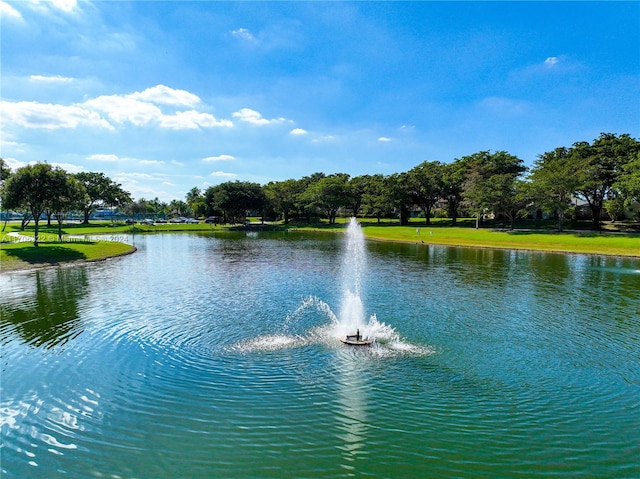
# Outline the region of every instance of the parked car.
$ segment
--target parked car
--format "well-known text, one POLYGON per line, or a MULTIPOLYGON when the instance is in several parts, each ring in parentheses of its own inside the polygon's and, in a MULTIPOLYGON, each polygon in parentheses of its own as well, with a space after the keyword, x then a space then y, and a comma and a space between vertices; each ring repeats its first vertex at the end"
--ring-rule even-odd
POLYGON ((154 220, 150 219, 144 219, 140 221, 141 226, 142 225, 154 225, 154 220))
POLYGON ((219 222, 219 217, 215 216, 209 216, 211 217, 207 217, 204 222, 210 224, 218 224, 219 222))
POLYGON ((130 218, 126 219, 125 224, 134 224, 138 223, 133 219, 130 218))
POLYGON ((167 220, 164 218, 157 218, 155 221, 155 223, 167 223, 167 220))
POLYGON ((199 221, 197 219, 191 218, 187 218, 185 222, 185 223, 192 224, 199 224, 199 221))
POLYGON ((176 217, 169 220, 169 223, 185 223, 187 219, 188 218, 180 217, 176 217))

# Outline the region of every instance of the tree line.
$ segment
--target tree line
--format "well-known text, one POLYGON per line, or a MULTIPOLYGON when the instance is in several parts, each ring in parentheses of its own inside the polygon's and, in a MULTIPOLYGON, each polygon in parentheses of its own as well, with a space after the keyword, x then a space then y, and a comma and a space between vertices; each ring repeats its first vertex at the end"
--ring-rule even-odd
POLYGON ((626 212, 640 201, 640 142, 626 134, 603 133, 591 142, 578 142, 569 147, 560 147, 539 156, 530 170, 521 159, 504 151, 482 151, 445 163, 437 161, 425 161, 406 172, 389 175, 364 175, 352 177, 343 173, 327 175, 318 173, 299 179, 271 182, 263 186, 256 183, 235 181, 213 186, 203 192, 194 187, 187 196, 187 204, 206 215, 220 215, 227 221, 239 221, 250 211, 259 212, 263 217, 282 220, 286 223, 293 219, 308 221, 320 213, 333 224, 339 211, 345 209, 355 215, 360 214, 374 218, 397 217, 401 224, 407 224, 412 209, 419 207, 428 225, 436 208, 455 223, 460 215, 476 217, 476 227, 487 214, 499 215, 508 220, 512 228, 516 220, 537 211, 544 212, 558 218, 558 229, 562 231, 565 218, 575 198, 582 198, 590 208, 594 229, 600 229, 603 210, 614 220, 623 219, 626 212))
POLYGON ((241 222, 251 213, 287 224, 294 219, 309 222, 321 215, 334 224, 339 211, 347 210, 352 214, 378 218, 397 217, 401 224, 407 224, 412 210, 420 209, 428 225, 435 211, 450 218, 453 224, 463 215, 476 217, 476 228, 485 215, 498 215, 509 221, 512 228, 516 220, 539 210, 557 217, 560 232, 576 197, 583 199, 590 207, 594 229, 600 229, 603 210, 614 220, 623 218, 625 213, 640 201, 640 141, 626 134, 603 133, 591 142, 576 142, 570 147, 560 147, 540 155, 529 170, 521 159, 504 151, 482 151, 447 162, 425 161, 403 173, 351 176, 344 173, 329 174, 317 173, 302 178, 270 182, 265 185, 244 181, 231 181, 210 187, 203 191, 195 187, 188 192, 184 201, 176 200, 169 203, 141 198, 136 201, 119 185, 101 173, 88 172, 69 174, 60 168, 43 163, 25 166, 12 173, 0 158, 3 209, 23 210, 35 222, 36 238, 40 216, 57 217, 60 225, 65 212, 82 211, 85 224, 98 207, 117 207, 131 215, 166 215, 219 216, 225 223, 241 222))

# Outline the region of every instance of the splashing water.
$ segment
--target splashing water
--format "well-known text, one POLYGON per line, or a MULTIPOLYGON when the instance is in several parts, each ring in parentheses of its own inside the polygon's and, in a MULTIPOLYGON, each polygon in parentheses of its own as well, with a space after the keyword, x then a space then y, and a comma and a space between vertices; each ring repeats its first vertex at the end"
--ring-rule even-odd
POLYGON ((341 271, 342 299, 336 328, 339 335, 350 334, 355 334, 358 329, 363 336, 368 336, 366 329, 364 306, 361 296, 363 285, 364 274, 366 270, 366 253, 364 236, 360 226, 355 218, 351 218, 347 231, 341 271))
POLYGON ((283 325, 282 334, 258 337, 238 344, 235 349, 244 351, 288 349, 314 343, 324 343, 331 345, 336 343, 336 339, 359 332, 362 337, 373 341, 376 347, 370 350, 379 355, 415 354, 420 355, 430 354, 434 352, 429 348, 412 345, 403 341, 394 328, 378 320, 375 314, 371 315, 367 321, 362 296, 366 271, 366 246, 362 229, 355 218, 351 218, 346 235, 341 270, 341 281, 342 295, 338 314, 336 315, 329 304, 314 295, 304 299, 298 308, 287 316, 283 325), (308 318, 315 323, 318 319, 311 313, 315 311, 330 322, 312 328, 304 318, 308 318))

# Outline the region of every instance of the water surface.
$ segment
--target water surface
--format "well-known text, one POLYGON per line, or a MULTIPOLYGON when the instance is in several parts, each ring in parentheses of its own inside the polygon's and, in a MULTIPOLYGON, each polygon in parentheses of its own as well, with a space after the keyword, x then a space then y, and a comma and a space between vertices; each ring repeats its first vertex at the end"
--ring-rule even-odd
POLYGON ((366 316, 375 318, 379 336, 373 348, 347 348, 337 340, 332 323, 342 300, 343 236, 284 233, 269 235, 237 234, 135 236, 136 254, 102 263, 24 273, 4 273, 0 279, 2 366, 1 386, 2 476, 8 478, 71 477, 176 478, 357 477, 635 477, 640 467, 640 261, 631 259, 367 242, 367 262, 360 292, 366 316))

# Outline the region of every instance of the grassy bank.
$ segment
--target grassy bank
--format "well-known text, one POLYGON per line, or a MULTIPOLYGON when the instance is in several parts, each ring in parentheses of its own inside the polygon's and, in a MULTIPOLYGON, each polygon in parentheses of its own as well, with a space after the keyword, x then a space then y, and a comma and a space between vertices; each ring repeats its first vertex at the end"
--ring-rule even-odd
POLYGON ((69 243, 47 242, 40 243, 37 248, 31 243, 1 243, 0 248, 0 269, 2 272, 53 266, 68 263, 83 261, 97 261, 134 252, 135 248, 129 244, 107 241, 87 241, 69 243))
MULTIPOLYGON (((475 230, 472 221, 463 222, 464 226, 450 226, 444 221, 434 221, 433 225, 428 226, 421 220, 412 222, 410 226, 400 226, 396 223, 386 223, 378 224, 374 221, 360 221, 365 236, 373 240, 431 244, 483 248, 494 248, 606 255, 640 257, 640 233, 622 233, 618 231, 610 231, 596 232, 588 230, 567 231, 562 233, 546 228, 506 230, 486 227, 475 230)), ((304 227, 300 229, 318 229, 324 231, 343 231, 347 221, 340 220, 339 224, 329 227, 328 225, 304 227)))
MULTIPOLYGON (((400 226, 396 223, 371 221, 361 220, 365 237, 374 240, 485 248, 494 248, 640 257, 640 233, 574 231, 559 233, 547 228, 521 229, 512 231, 489 228, 474 229, 472 221, 462 222, 463 226, 450 226, 444 221, 436 221, 430 226, 425 225, 424 220, 412 222, 410 226, 400 226)), ((0 247, 0 269, 4 271, 47 266, 77 261, 94 261, 131 252, 133 248, 129 245, 110 241, 89 241, 65 243, 56 243, 57 227, 45 228, 39 229, 44 240, 37 249, 32 243, 3 243, 0 247)), ((87 235, 174 232, 201 232, 225 229, 232 225, 216 226, 205 224, 163 224, 150 226, 142 225, 111 225, 107 223, 93 223, 89 225, 73 224, 65 225, 62 231, 63 235, 87 235)), ((295 228, 302 230, 344 231, 348 219, 340 219, 337 225, 329 225, 325 222, 312 225, 294 225, 272 224, 264 227, 277 230, 295 228)), ((21 231, 18 224, 10 224, 5 231, 33 237, 33 226, 21 231)), ((257 221, 250 228, 263 228, 257 221)), ((0 241, 8 239, 5 233, 0 235, 0 241)))
POLYGON ((366 236, 371 239, 472 247, 490 247, 494 248, 596 254, 640 257, 640 235, 636 234, 603 233, 587 232, 569 232, 561 233, 553 232, 517 230, 513 231, 505 231, 451 227, 433 228, 416 226, 408 227, 365 226, 363 229, 366 236))

